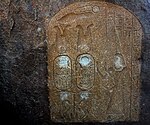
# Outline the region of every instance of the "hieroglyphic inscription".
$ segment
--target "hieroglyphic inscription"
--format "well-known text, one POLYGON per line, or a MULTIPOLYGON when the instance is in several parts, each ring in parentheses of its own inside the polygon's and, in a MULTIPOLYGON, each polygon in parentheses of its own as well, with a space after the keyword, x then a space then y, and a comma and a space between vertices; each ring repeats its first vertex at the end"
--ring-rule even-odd
POLYGON ((65 90, 71 87, 72 86, 71 79, 71 61, 69 57, 67 56, 58 56, 54 61, 54 81, 55 87, 61 90, 65 90))
POLYGON ((93 1, 89 2, 80 2, 72 4, 58 12, 49 22, 47 31, 48 41, 48 52, 49 90, 50 109, 51 119, 56 122, 84 122, 96 121, 100 122, 123 121, 129 121, 127 120, 137 121, 139 115, 140 71, 140 64, 138 59, 140 58, 141 50, 142 28, 137 18, 127 10, 122 7, 104 2, 93 1))
POLYGON ((81 55, 77 58, 76 63, 76 74, 77 80, 76 82, 78 87, 83 90, 87 90, 94 86, 95 78, 94 80, 95 74, 94 60, 92 56, 88 54, 84 54, 82 55, 81 55))

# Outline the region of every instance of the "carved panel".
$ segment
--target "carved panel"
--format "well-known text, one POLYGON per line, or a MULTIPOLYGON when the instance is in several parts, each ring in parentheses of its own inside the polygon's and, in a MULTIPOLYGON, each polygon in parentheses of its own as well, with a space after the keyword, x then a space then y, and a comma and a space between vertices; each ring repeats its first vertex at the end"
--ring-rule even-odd
POLYGON ((48 41, 48 58, 49 84, 48 82, 49 92, 50 108, 51 120, 58 122, 84 122, 96 121, 101 122, 124 121, 138 121, 139 111, 140 77, 140 64, 138 60, 141 54, 141 50, 142 28, 137 18, 127 10, 122 7, 112 4, 104 2, 92 1, 90 2, 80 2, 72 4, 61 10, 50 20, 47 31, 48 41))

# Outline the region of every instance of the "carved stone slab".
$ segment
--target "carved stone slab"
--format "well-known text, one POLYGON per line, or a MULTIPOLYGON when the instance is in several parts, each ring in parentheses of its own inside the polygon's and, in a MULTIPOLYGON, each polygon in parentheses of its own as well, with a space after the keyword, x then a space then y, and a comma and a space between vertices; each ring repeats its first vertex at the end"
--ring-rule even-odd
POLYGON ((47 28, 48 44, 48 67, 49 75, 48 80, 50 108, 51 120, 57 122, 86 122, 95 121, 99 122, 126 121, 130 120, 136 122, 139 118, 139 111, 140 77, 140 64, 139 60, 141 53, 141 48, 142 30, 141 25, 136 17, 127 10, 122 7, 104 2, 93 1, 89 2, 80 2, 72 4, 59 11, 50 21, 47 28))

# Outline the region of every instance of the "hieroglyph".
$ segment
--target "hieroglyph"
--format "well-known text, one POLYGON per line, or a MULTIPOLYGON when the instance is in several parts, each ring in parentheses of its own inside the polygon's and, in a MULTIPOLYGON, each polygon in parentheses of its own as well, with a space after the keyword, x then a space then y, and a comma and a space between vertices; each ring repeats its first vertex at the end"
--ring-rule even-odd
POLYGON ((50 110, 51 120, 57 122, 86 122, 95 121, 99 122, 124 121, 137 121, 139 118, 139 105, 140 83, 140 64, 139 60, 141 53, 141 48, 142 30, 141 25, 135 16, 127 10, 120 6, 104 2, 92 1, 90 2, 78 2, 70 5, 59 11, 50 21, 47 28, 48 46, 48 70, 49 74, 48 79, 50 110))

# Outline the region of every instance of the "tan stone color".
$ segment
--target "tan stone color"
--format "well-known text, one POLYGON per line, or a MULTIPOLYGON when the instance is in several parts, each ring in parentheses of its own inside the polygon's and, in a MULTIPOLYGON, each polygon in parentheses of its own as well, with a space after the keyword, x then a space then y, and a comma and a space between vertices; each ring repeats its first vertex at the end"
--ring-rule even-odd
POLYGON ((141 48, 142 30, 141 25, 137 18, 130 12, 124 8, 110 3, 95 1, 91 1, 89 2, 80 2, 74 3, 60 10, 50 21, 47 28, 48 46, 48 69, 49 75, 48 80, 49 94, 50 108, 51 120, 57 122, 88 122, 95 121, 99 122, 128 121, 138 121, 140 111, 139 107, 140 85, 140 64, 139 59, 141 55, 141 48))

